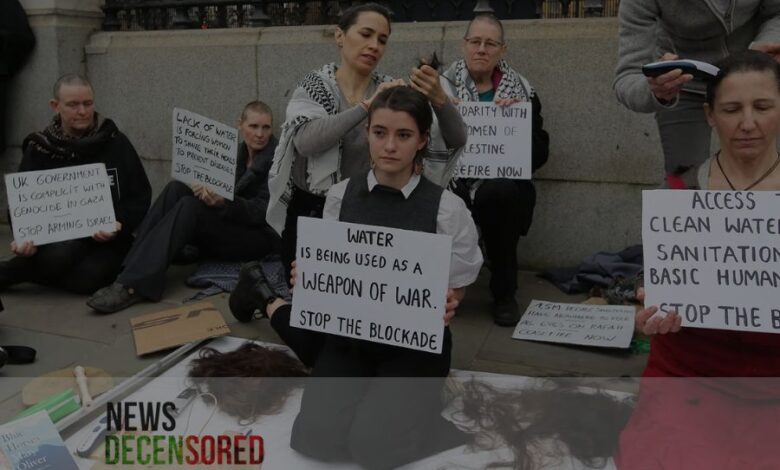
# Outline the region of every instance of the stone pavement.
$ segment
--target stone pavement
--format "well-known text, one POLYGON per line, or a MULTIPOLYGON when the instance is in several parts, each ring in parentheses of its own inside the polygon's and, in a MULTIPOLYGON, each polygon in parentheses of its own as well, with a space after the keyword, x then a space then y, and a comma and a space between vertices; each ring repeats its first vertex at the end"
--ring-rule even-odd
MULTIPOLYGON (((31 378, 59 369, 79 365, 101 367, 117 378, 131 376, 164 356, 163 352, 140 358, 136 356, 129 319, 136 316, 177 306, 197 291, 183 285, 183 281, 193 266, 174 266, 169 270, 164 299, 159 303, 142 303, 112 315, 99 315, 84 304, 86 297, 27 284, 12 287, 1 294, 5 309, 0 315, 0 345, 27 345, 35 348, 38 353, 36 362, 29 365, 9 365, 0 369, 0 424, 23 408, 20 396, 21 389, 31 378)), ((620 351, 515 340, 511 339, 512 328, 495 326, 490 316, 491 301, 488 286, 489 273, 484 269, 479 279, 469 290, 451 326, 454 339, 453 368, 532 376, 601 377, 600 384, 611 389, 635 391, 636 381, 619 378, 640 375, 646 361, 646 355, 620 351)), ((534 272, 522 271, 519 277, 521 284, 518 300, 523 310, 531 299, 576 303, 584 300, 584 296, 570 296, 562 293, 551 284, 536 277, 534 272)), ((247 324, 238 323, 229 312, 226 294, 209 298, 223 314, 234 336, 271 342, 281 342, 266 320, 257 320, 247 324)), ((10 234, 7 226, 0 226, 0 257, 9 255, 10 234)))

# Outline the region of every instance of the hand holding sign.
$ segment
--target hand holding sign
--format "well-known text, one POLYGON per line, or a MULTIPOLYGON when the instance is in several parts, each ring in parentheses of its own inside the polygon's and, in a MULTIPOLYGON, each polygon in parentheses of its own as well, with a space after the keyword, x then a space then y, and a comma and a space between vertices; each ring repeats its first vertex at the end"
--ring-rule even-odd
POLYGON ((115 239, 118 234, 122 229, 122 225, 120 222, 116 222, 116 230, 112 231, 105 231, 101 230, 92 235, 93 240, 100 242, 107 242, 115 239))
MULTIPOLYGON (((676 311, 672 311, 665 316, 656 314, 659 309, 655 306, 651 306, 646 308, 643 307, 638 309, 635 319, 635 330, 649 336, 659 334, 675 333, 680 331, 681 327, 682 319, 676 311)), ((644 302, 645 293, 643 288, 639 288, 637 292, 637 299, 644 302)))
POLYGON ((495 101, 496 105, 503 108, 504 107, 510 106, 516 103, 522 102, 520 98, 513 97, 511 98, 504 98, 498 99, 495 101))
POLYGON ((12 253, 18 256, 25 257, 29 257, 35 255, 37 252, 37 248, 32 241, 28 240, 19 245, 14 241, 11 242, 10 246, 12 253))
POLYGON ((226 204, 226 200, 221 196, 211 191, 207 188, 201 185, 196 184, 192 187, 194 195, 197 197, 208 206, 213 208, 217 208, 222 207, 226 204))
POLYGON ((447 293, 445 309, 444 322, 445 326, 448 326, 456 314, 456 310, 465 294, 465 288, 459 288, 457 289, 448 289, 447 293))

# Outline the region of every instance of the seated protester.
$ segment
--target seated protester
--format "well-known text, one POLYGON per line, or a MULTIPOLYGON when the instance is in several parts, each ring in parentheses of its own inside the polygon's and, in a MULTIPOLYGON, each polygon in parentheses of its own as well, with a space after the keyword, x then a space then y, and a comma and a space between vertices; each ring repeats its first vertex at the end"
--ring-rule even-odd
POLYGON ((449 374, 452 337, 447 326, 467 286, 477 278, 482 262, 476 229, 463 200, 420 175, 432 120, 432 112, 425 95, 407 87, 396 87, 382 92, 373 100, 368 116, 368 145, 373 169, 332 186, 327 195, 323 218, 328 219, 449 235, 453 239, 442 354, 436 354, 290 327, 291 306, 281 299, 274 299, 269 285, 257 292, 264 292, 263 309, 271 318, 271 324, 285 342, 311 370, 311 377, 362 377, 366 380, 309 380, 305 386, 300 411, 292 430, 291 447, 304 454, 325 461, 353 460, 366 468, 393 468, 463 443, 462 436, 441 417, 443 378, 449 374), (372 377, 414 377, 414 380, 379 380, 372 377))
POLYGON ((187 245, 195 245, 201 254, 221 261, 245 261, 259 259, 278 248, 278 238, 264 222, 268 201, 267 179, 277 141, 272 134, 272 112, 264 102, 254 101, 246 105, 238 123, 243 142, 238 151, 234 200, 229 201, 200 185, 189 186, 175 180, 167 184, 139 228, 135 242, 122 265, 122 270, 113 284, 97 292, 86 302, 90 307, 102 313, 112 313, 126 308, 142 300, 160 301, 163 293, 166 270, 173 259, 187 245))
MULTIPOLYGON (((675 312, 661 318, 655 305, 637 312, 636 329, 652 337, 650 354, 641 385, 639 402, 631 420, 621 436, 620 453, 616 460, 620 468, 780 468, 780 457, 776 442, 778 418, 780 411, 780 334, 681 327, 681 316, 675 312), (648 456, 652 456, 653 466, 648 466, 648 456), (697 379, 663 380, 676 377, 697 379)), ((673 184, 683 189, 755 191, 780 191, 780 156, 776 150, 777 135, 780 130, 780 66, 769 55, 755 51, 745 51, 728 57, 719 64, 721 74, 708 85, 705 109, 706 118, 719 137, 721 150, 673 184)), ((767 296, 778 297, 772 287, 765 287, 767 296)))
POLYGON ((112 199, 117 223, 115 232, 96 232, 92 237, 53 243, 37 247, 30 240, 19 246, 13 241, 10 249, 16 256, 8 261, 0 262, 0 289, 24 281, 59 287, 76 293, 87 294, 110 283, 120 270, 122 260, 132 245, 132 234, 148 210, 151 198, 151 187, 141 162, 133 146, 112 120, 99 116, 95 110, 93 89, 88 81, 79 75, 69 74, 62 77, 56 82, 49 105, 56 114, 45 130, 28 135, 22 143, 23 155, 19 168, 20 172, 53 169, 87 164, 104 163, 110 178, 112 199))
MULTIPOLYGON (((466 201, 481 231, 491 271, 490 287, 494 300, 493 316, 496 325, 511 326, 518 322, 521 314, 515 297, 517 288, 517 244, 521 235, 526 235, 531 225, 536 196, 534 185, 530 180, 497 178, 481 180, 469 179, 456 179, 453 183, 453 190, 466 201)), ((464 36, 463 51, 464 58, 452 64, 442 75, 442 83, 447 93, 461 101, 495 102, 499 106, 509 106, 517 102, 530 101, 532 105, 532 170, 536 170, 547 162, 549 150, 549 135, 544 129, 539 97, 526 79, 511 68, 502 58, 507 49, 502 23, 493 14, 479 14, 471 21, 464 36)))
MULTIPOLYGON (((287 269, 294 258, 298 216, 321 217, 327 191, 331 185, 369 170, 369 161, 365 157, 368 146, 364 129, 369 107, 379 92, 388 87, 403 85, 405 81, 380 74, 375 70, 383 56, 391 33, 390 14, 386 7, 373 3, 353 5, 343 12, 334 37, 339 51, 339 63, 330 63, 306 75, 297 86, 287 107, 286 122, 282 125, 279 150, 276 155, 269 182, 271 196, 266 220, 283 238, 282 257, 287 269)), ((465 125, 456 108, 446 97, 439 82, 438 72, 430 66, 425 65, 412 71, 411 85, 431 99, 435 115, 430 148, 425 168, 426 176, 437 184, 447 186, 460 151, 467 141, 465 125)))

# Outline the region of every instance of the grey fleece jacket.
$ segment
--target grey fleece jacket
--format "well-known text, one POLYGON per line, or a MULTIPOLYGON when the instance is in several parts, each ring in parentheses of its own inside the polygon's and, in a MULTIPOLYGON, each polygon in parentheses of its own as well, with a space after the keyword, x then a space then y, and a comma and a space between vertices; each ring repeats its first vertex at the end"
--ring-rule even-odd
MULTIPOLYGON (((619 9, 619 53, 616 75, 613 85, 619 101, 629 109, 639 112, 652 112, 666 108, 653 95, 641 70, 641 65, 658 60, 666 52, 677 54, 680 58, 697 60, 714 63, 733 52, 747 49, 751 42, 780 42, 780 0, 622 0, 619 9)), ((704 84, 693 81, 685 89, 702 92, 704 84)))

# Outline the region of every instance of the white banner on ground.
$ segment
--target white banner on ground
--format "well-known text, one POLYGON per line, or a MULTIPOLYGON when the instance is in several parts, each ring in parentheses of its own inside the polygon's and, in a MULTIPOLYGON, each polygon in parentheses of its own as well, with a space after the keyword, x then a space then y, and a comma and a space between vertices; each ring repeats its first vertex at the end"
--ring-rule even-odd
POLYGON ((487 179, 498 178, 531 179, 532 173, 532 110, 530 102, 517 103, 503 108, 489 102, 462 102, 458 106, 461 115, 467 126, 468 140, 463 152, 457 172, 457 177, 487 179))
POLYGON ((173 114, 173 145, 171 175, 173 179, 189 184, 199 184, 205 186, 212 191, 229 200, 233 199, 237 161, 238 141, 238 133, 236 129, 190 111, 174 107, 173 114))
POLYGON ((104 163, 66 167, 57 169, 6 174, 5 180, 14 239, 18 245, 30 240, 37 246, 67 240, 89 237, 99 231, 113 232, 117 229, 109 179, 104 163))
POLYGON ((290 326, 297 327, 430 352, 440 353, 442 349, 446 293, 448 285, 451 245, 450 236, 308 218, 299 216, 296 267, 297 271, 290 326))
POLYGON ((630 306, 555 303, 544 301, 532 300, 514 331, 512 338, 517 339, 604 347, 625 348, 629 347, 632 338, 634 326, 635 308, 630 306))
POLYGON ((780 193, 767 192, 643 190, 643 235, 646 300, 645 305, 657 305, 662 315, 675 309, 682 316, 683 326, 733 330, 780 333, 780 193))

